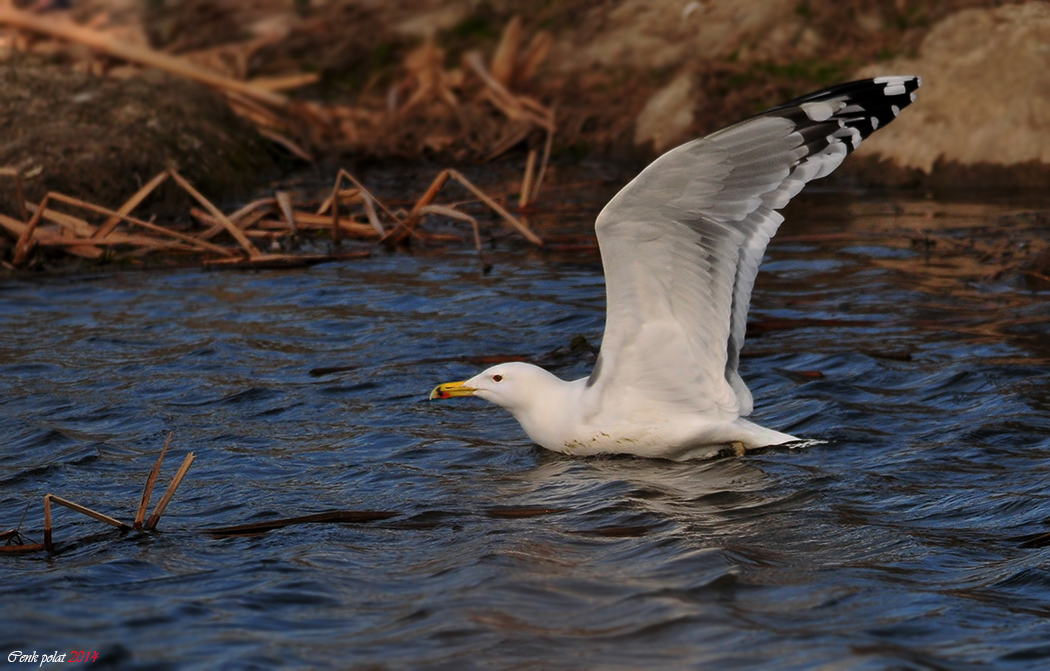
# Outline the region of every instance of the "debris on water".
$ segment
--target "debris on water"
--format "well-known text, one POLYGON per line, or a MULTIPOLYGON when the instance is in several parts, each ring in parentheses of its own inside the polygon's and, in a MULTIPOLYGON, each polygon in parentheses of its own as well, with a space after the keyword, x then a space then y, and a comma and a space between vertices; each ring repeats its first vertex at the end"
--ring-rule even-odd
POLYGON ((60 496, 49 493, 44 496, 44 526, 42 543, 26 543, 19 531, 21 521, 18 528, 0 534, 0 540, 5 540, 5 545, 0 546, 0 552, 17 553, 25 553, 43 550, 51 552, 57 550, 53 538, 51 504, 54 503, 114 527, 125 533, 133 530, 144 531, 153 531, 195 459, 194 452, 188 453, 158 504, 149 518, 145 520, 145 515, 159 471, 173 434, 170 433, 154 466, 148 475, 134 522, 128 524, 110 516, 60 496))
MULTIPOLYGON (((409 212, 389 208, 348 171, 339 170, 329 197, 311 212, 308 203, 295 203, 290 192, 277 189, 273 197, 256 199, 227 215, 173 168, 156 175, 118 208, 113 209, 51 191, 37 205, 20 198, 17 204, 22 219, 0 213, 0 228, 12 242, 6 249, 0 245, 4 266, 11 270, 39 268, 52 255, 79 257, 101 263, 113 262, 140 263, 143 256, 193 260, 212 268, 288 268, 368 256, 371 248, 348 251, 335 249, 325 254, 263 252, 256 243, 263 243, 271 250, 285 240, 296 240, 313 233, 328 234, 337 246, 344 238, 392 247, 406 245, 411 237, 428 243, 432 236, 420 227, 426 216, 470 223, 482 269, 492 266, 483 257, 479 220, 461 209, 463 203, 437 204, 433 202, 449 180, 457 183, 493 213, 530 243, 541 247, 544 241, 502 205, 456 170, 443 169, 409 212), (162 184, 170 180, 201 206, 189 210, 196 229, 144 220, 131 214, 162 184), (344 189, 344 180, 353 186, 344 189)), ((0 170, 0 179, 12 179, 21 194, 22 170, 10 168, 0 170)))
POLYGON ((363 523, 388 519, 399 514, 391 511, 367 511, 343 510, 251 523, 205 529, 204 533, 220 537, 261 535, 270 531, 300 524, 363 523))

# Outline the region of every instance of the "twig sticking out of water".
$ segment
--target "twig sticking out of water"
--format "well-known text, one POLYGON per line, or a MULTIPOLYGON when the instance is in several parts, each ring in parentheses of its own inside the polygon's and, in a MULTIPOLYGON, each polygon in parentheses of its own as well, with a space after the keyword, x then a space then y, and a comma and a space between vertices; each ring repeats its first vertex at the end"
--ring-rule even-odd
POLYGON ((45 519, 44 544, 49 551, 53 547, 52 536, 50 504, 53 502, 69 509, 118 528, 122 531, 130 531, 133 527, 104 514, 56 495, 48 493, 44 498, 45 519))
POLYGON ((195 458, 195 454, 191 452, 186 455, 184 460, 172 481, 168 487, 154 511, 150 516, 144 527, 147 530, 154 530, 161 516, 174 495, 193 462, 195 458))
POLYGON ((143 491, 138 510, 133 525, 135 529, 141 529, 142 525, 155 483, 165 455, 174 432, 169 433, 161 452, 155 464, 148 475, 143 491))
POLYGON ((170 170, 169 173, 179 186, 196 200, 214 217, 220 222, 251 258, 259 257, 259 252, 243 232, 228 219, 215 205, 196 190, 193 186, 174 170, 170 170))
MULTIPOLYGON (((543 246, 543 240, 526 225, 512 215, 498 203, 456 170, 446 169, 441 171, 399 226, 386 235, 383 241, 392 247, 402 243, 414 230, 422 220, 428 208, 449 179, 453 179, 473 194, 483 203, 510 225, 528 241, 538 246, 543 246)), ((448 207, 444 213, 448 217, 447 211, 448 207)), ((431 208, 430 213, 436 212, 431 208)))
POLYGON ((103 513, 55 494, 49 493, 44 496, 44 540, 42 544, 30 544, 22 542, 17 528, 0 534, 0 539, 8 543, 0 547, 1 552, 31 552, 39 550, 53 551, 55 547, 53 539, 51 503, 57 504, 101 522, 111 525, 125 532, 133 530, 150 531, 155 529, 160 519, 195 459, 194 453, 189 452, 156 508, 144 525, 142 521, 165 454, 169 446, 173 434, 169 434, 159 457, 147 478, 134 522, 130 525, 103 513))

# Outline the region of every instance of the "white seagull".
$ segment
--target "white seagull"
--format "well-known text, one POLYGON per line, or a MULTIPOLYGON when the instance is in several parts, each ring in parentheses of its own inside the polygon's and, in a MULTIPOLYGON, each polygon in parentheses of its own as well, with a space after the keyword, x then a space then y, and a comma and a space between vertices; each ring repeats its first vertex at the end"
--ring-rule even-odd
POLYGON ((836 86, 787 102, 757 116, 678 147, 658 158, 620 191, 600 212, 595 226, 606 278, 607 308, 606 329, 594 370, 589 377, 567 382, 534 365, 519 362, 497 365, 465 381, 441 384, 431 392, 431 399, 474 395, 508 409, 535 443, 554 451, 575 455, 623 453, 646 457, 687 459, 786 443, 799 439, 745 420, 753 408, 752 395, 737 372, 752 288, 767 244, 784 219, 778 211, 810 181, 828 175, 876 129, 889 123, 912 101, 921 82, 917 76, 885 76, 836 86))

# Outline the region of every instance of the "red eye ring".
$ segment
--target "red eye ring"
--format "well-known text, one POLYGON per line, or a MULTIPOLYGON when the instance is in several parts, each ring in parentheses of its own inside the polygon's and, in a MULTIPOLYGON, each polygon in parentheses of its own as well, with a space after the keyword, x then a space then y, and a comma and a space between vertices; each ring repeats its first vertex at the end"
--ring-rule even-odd
POLYGON ((492 376, 492 380, 497 383, 502 381, 503 377, 502 375, 498 374, 492 376))

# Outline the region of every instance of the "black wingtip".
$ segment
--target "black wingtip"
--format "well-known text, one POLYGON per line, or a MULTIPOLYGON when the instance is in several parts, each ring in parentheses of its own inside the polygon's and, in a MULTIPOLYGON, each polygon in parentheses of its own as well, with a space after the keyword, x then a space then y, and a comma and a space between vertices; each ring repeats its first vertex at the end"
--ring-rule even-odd
MULTIPOLYGON (((828 119, 840 122, 843 126, 856 130, 860 136, 858 143, 894 120, 902 110, 915 101, 917 89, 922 85, 920 77, 913 75, 896 75, 864 79, 838 85, 805 95, 772 108, 766 113, 786 112, 785 116, 794 117, 804 113, 812 121, 824 121, 820 117, 826 114, 828 119), (825 103, 834 103, 834 108, 824 106, 825 103)), ((845 142, 850 152, 857 147, 850 142, 845 142)))

